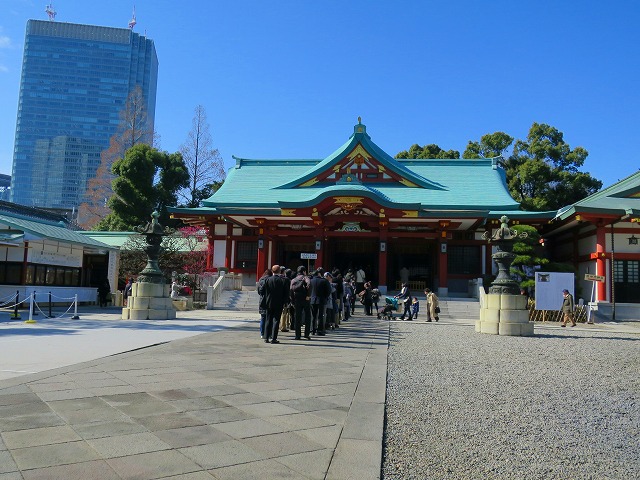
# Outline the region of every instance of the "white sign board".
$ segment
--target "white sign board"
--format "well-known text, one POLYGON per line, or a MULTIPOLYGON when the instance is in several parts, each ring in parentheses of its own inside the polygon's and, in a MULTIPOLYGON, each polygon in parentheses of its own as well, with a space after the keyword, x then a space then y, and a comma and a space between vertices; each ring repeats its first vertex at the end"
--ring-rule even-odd
POLYGON ((301 259, 309 259, 307 260, 313 259, 317 259, 317 253, 301 253, 300 256, 301 259))
POLYGON ((82 267, 83 255, 82 249, 78 249, 73 253, 64 253, 33 249, 29 248, 28 257, 27 261, 31 263, 54 265, 59 266, 78 267, 82 267))
POLYGON ((563 300, 563 290, 566 289, 574 296, 574 291, 575 275, 572 273, 550 272, 535 272, 535 306, 536 310, 560 310, 563 300))

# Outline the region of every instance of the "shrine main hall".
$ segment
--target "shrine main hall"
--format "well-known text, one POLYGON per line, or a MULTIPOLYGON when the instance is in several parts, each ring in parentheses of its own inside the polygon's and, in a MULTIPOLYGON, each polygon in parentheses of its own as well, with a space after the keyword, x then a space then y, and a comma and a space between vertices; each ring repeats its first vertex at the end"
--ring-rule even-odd
POLYGON ((245 285, 252 285, 272 263, 295 269, 302 264, 313 269, 321 266, 326 270, 362 267, 370 280, 384 292, 399 288, 400 270, 407 268, 412 288, 428 287, 442 295, 467 294, 470 280, 492 274, 491 247, 481 237, 486 230, 498 226, 501 215, 507 215, 512 223, 544 224, 553 216, 553 212, 523 212, 508 192, 505 175, 498 158, 464 159, 395 159, 370 140, 366 126, 359 121, 348 140, 332 154, 321 160, 282 160, 237 158, 222 187, 199 208, 172 208, 172 215, 190 224, 203 226, 209 233, 209 268, 242 273, 245 285))

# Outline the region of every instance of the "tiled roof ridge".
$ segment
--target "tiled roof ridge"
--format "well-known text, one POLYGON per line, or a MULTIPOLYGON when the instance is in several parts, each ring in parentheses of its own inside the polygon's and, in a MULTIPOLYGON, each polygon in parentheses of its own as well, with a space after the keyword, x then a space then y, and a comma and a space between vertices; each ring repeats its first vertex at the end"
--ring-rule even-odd
POLYGON ((637 176, 638 177, 638 181, 640 184, 640 170, 634 173, 617 182, 574 203, 573 205, 583 204, 599 198, 608 196, 611 194, 621 191, 628 189, 623 187, 625 183, 630 183, 633 178, 637 176))
POLYGON ((60 226, 59 223, 63 221, 65 228, 69 228, 69 220, 63 215, 58 214, 42 209, 4 201, 0 201, 0 213, 4 212, 11 215, 28 220, 35 219, 49 223, 52 225, 60 226))

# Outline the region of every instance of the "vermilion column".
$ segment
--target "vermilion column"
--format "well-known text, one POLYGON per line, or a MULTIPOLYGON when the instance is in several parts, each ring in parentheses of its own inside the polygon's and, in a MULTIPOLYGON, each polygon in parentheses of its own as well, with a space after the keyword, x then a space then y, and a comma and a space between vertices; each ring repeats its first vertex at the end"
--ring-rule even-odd
POLYGON ((209 225, 207 237, 208 245, 207 245, 206 268, 207 271, 211 271, 213 267, 214 248, 213 231, 215 229, 215 225, 209 225))
MULTIPOLYGON (((315 236, 315 243, 320 242, 320 248, 315 248, 315 253, 317 254, 317 258, 315 262, 315 267, 316 269, 321 266, 323 266, 323 259, 324 241, 324 237, 323 235, 324 231, 322 225, 316 227, 315 236)), ((328 269, 324 266, 325 270, 328 269)))
POLYGON ((379 287, 387 287, 387 252, 388 248, 387 235, 387 229, 380 228, 379 258, 378 263, 378 283, 379 287))
POLYGON ((438 243, 440 251, 437 253, 439 260, 439 272, 438 276, 439 282, 439 292, 442 293, 448 294, 448 286, 447 282, 448 272, 448 259, 446 237, 441 237, 438 243))
POLYGON ((231 223, 227 223, 226 244, 225 242, 226 247, 225 254, 225 266, 228 270, 231 268, 232 240, 233 226, 231 223))
POLYGON ((267 267, 266 262, 267 264, 267 249, 268 241, 261 236, 258 241, 257 265, 256 279, 260 278, 267 267))
MULTIPOLYGON (((604 226, 597 226, 596 235, 596 251, 597 255, 596 262, 596 274, 602 276, 606 276, 605 270, 606 268, 606 258, 605 260, 606 247, 605 230, 604 226)), ((601 301, 606 301, 606 282, 597 282, 596 293, 596 300, 601 301)), ((614 278, 609 278, 612 283, 614 278)))

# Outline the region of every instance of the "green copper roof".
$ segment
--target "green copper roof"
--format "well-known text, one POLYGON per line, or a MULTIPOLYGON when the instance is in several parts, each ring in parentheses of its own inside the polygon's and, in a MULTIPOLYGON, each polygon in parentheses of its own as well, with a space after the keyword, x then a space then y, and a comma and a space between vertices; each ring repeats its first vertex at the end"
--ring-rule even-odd
MULTIPOLYGON (((217 214, 240 213, 244 209, 254 214, 263 209, 270 212, 276 209, 312 206, 327 196, 342 195, 356 195, 369 197, 383 205, 395 205, 401 208, 419 209, 424 211, 453 210, 493 211, 500 210, 518 211, 520 206, 508 193, 503 169, 498 164, 497 159, 394 159, 372 142, 363 125, 358 124, 362 131, 354 133, 344 145, 323 160, 263 160, 236 158, 236 166, 230 170, 222 187, 210 198, 203 202, 203 210, 214 208, 217 214), (300 186, 322 172, 329 170, 359 143, 384 167, 412 183, 411 187, 401 183, 365 182, 346 183, 334 180, 332 185, 322 184, 306 186, 300 186)), ((192 208, 189 213, 197 213, 192 208)))
MULTIPOLYGON (((40 220, 27 219, 20 216, 15 216, 7 214, 0 214, 0 224, 8 226, 17 231, 20 231, 38 238, 44 238, 100 248, 105 249, 112 248, 111 246, 86 236, 77 231, 71 230, 61 224, 40 220)), ((8 231, 4 230, 5 234, 8 231)))
POLYGON ((612 214, 622 217, 626 215, 636 218, 640 216, 640 171, 629 176, 613 185, 591 195, 573 204, 563 208, 558 211, 556 218, 563 220, 570 217, 575 214, 584 213, 593 213, 612 214))

